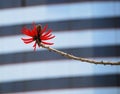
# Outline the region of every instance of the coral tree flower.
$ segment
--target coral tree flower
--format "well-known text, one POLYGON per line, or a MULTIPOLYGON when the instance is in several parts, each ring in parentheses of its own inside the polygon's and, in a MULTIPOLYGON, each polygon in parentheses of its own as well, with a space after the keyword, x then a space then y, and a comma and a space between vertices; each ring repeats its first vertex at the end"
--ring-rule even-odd
POLYGON ((39 48, 41 43, 47 45, 53 45, 53 43, 46 42, 44 41, 49 40, 55 37, 55 36, 51 34, 52 30, 50 29, 46 32, 48 25, 45 25, 43 29, 42 29, 41 25, 35 25, 35 23, 33 23, 33 28, 31 30, 25 27, 22 29, 22 33, 30 37, 30 38, 25 39, 27 38, 21 38, 24 42, 26 44, 30 44, 28 43, 34 42, 33 48, 34 46, 34 52, 36 49, 37 44, 39 48))

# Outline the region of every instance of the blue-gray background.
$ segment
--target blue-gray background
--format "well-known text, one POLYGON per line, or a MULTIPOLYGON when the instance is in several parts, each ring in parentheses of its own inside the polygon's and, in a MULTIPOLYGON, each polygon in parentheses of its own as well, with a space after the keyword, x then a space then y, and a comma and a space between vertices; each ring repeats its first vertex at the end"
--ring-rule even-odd
POLYGON ((32 47, 33 43, 27 45, 22 42, 21 38, 26 36, 22 35, 21 32, 22 27, 25 25, 31 29, 32 22, 42 24, 43 27, 46 23, 53 31, 53 33, 56 37, 52 40, 49 41, 55 43, 52 47, 63 51, 77 56, 84 57, 96 60, 113 61, 120 61, 120 0, 0 0, 0 94, 102 94, 120 94, 120 66, 98 65, 67 59, 55 53, 47 51, 46 49, 41 48, 37 48, 37 52, 34 52, 32 47))

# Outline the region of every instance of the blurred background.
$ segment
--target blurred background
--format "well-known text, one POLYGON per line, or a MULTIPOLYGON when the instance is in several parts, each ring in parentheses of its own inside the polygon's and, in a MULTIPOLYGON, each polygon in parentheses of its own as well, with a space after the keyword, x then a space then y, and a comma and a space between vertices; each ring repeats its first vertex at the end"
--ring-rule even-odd
POLYGON ((120 66, 102 65, 97 65, 68 59, 57 54, 42 48, 38 48, 36 52, 33 51, 32 44, 25 45, 21 39, 22 37, 26 37, 20 32, 23 26, 31 27, 32 21, 43 26, 46 24, 53 30, 53 34, 57 37, 50 41, 55 43, 52 47, 71 54, 78 56, 92 59, 96 60, 113 61, 120 61, 120 0, 0 0, 0 94, 120 94, 120 66))

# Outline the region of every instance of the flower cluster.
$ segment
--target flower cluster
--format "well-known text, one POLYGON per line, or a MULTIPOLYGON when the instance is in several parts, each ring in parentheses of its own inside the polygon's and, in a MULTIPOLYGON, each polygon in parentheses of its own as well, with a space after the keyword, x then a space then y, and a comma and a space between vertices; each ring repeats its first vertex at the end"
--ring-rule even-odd
POLYGON ((33 23, 33 28, 31 29, 29 29, 25 27, 22 29, 22 33, 28 36, 30 36, 30 38, 25 39, 27 38, 20 38, 25 42, 23 43, 28 44, 35 41, 34 46, 33 44, 34 50, 35 52, 36 48, 36 46, 37 44, 39 48, 41 43, 44 44, 49 45, 53 45, 53 43, 46 42, 44 41, 49 40, 55 37, 55 36, 51 34, 52 30, 50 29, 46 32, 48 25, 45 25, 43 29, 42 29, 41 25, 35 25, 35 23, 33 23))

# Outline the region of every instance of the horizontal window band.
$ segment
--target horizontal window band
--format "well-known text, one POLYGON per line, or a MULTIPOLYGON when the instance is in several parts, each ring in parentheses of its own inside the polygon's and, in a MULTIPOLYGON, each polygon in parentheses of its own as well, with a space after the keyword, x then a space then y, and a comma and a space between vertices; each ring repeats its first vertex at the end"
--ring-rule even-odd
MULTIPOLYGON (((49 25, 49 29, 50 28, 54 31, 59 32, 59 31, 74 30, 80 30, 93 29, 97 29, 112 28, 120 28, 120 17, 113 17, 109 18, 101 18, 85 19, 70 20, 58 21, 49 22, 37 23, 38 24, 42 24, 43 26, 47 24, 49 25)), ((4 26, 0 27, 0 36, 14 35, 18 35, 21 34, 20 30, 22 29, 23 25, 16 25, 12 26, 4 26)), ((32 24, 32 23, 30 24, 29 24, 24 25, 30 28, 32 24)))
MULTIPOLYGON (((0 4, 0 9, 10 8, 14 8, 27 6, 36 5, 43 5, 56 4, 70 3, 81 2, 88 2, 95 1, 93 2, 102 1, 115 1, 113 0, 96 0, 98 1, 90 0, 73 0, 75 1, 71 0, 44 0, 46 1, 42 0, 33 0, 35 1, 31 0, 14 0, 16 1, 10 0, 2 0, 0 4)), ((115 0, 118 1, 120 0, 115 0)))
MULTIPOLYGON (((51 47, 58 49, 65 48, 85 47, 101 46, 112 45, 119 45, 120 43, 120 29, 115 29, 111 28, 113 29, 102 29, 86 30, 74 30, 62 32, 63 31, 58 32, 54 32, 53 30, 53 35, 57 36, 53 39, 49 41, 54 43, 55 44, 51 47), (64 43, 63 41, 64 38, 64 43)), ((21 38, 25 37, 26 38, 28 37, 23 34, 24 35, 22 35, 12 36, 0 37, 0 42, 2 43, 0 51, 0 54, 15 53, 21 52, 32 51, 33 49, 32 45, 33 47, 34 42, 30 44, 26 45, 25 45, 21 39, 21 38), (9 45, 9 47, 7 46, 8 45, 9 45), (8 41, 9 39, 9 43, 8 41), (11 44, 12 42, 12 46, 11 44), (7 45, 6 44, 7 43, 7 45)), ((39 49, 39 48, 36 50, 46 50, 44 49, 39 49)))
MULTIPOLYGON (((5 54, 1 54, 0 57, 1 61, 0 59, 0 64, 5 64, 16 63, 34 61, 50 60, 57 60, 66 59, 66 58, 60 55, 53 52, 50 52, 46 50, 42 50, 44 51, 39 51, 33 52, 35 51, 29 52, 21 52, 17 53, 5 54)), ((74 48, 58 49, 60 50, 70 54, 82 57, 116 57, 120 56, 120 45, 116 45, 114 46, 104 46, 88 47, 74 48)))
MULTIPOLYGON (((72 60, 68 59, 69 60, 51 60, 47 61, 29 62, 25 63, 13 64, 1 65, 0 68, 0 83, 12 82, 29 80, 38 79, 46 79, 59 78, 70 77, 83 76, 98 75, 115 74, 120 74, 120 66, 112 66, 112 67, 108 65, 108 66, 101 65, 97 65, 84 62, 72 60)), ((99 61, 103 60, 104 61, 111 61, 115 62, 120 61, 120 57, 109 57, 107 58, 94 58, 95 59, 93 60, 99 61)), ((93 59, 93 58, 89 58, 89 59, 93 59)))
POLYGON ((43 91, 39 90, 35 91, 21 92, 11 93, 6 93, 9 94, 57 94, 55 93, 60 94, 94 94, 95 93, 100 94, 98 93, 102 94, 100 93, 105 94, 118 94, 120 87, 101 87, 103 88, 99 87, 101 88, 97 87, 99 88, 77 88, 63 89, 49 90, 41 90, 43 91))
MULTIPOLYGON (((22 5, 22 4, 21 0, 1 0, 0 7, 0 9, 11 8, 15 8, 23 6, 22 5)), ((25 1, 26 0, 24 0, 24 1, 25 1)))
POLYGON ((6 26, 15 25, 24 24, 28 24, 34 21, 37 22, 43 22, 60 21, 66 20, 81 19, 98 18, 116 17, 119 17, 120 15, 120 11, 119 13, 120 7, 120 2, 116 1, 117 2, 112 1, 110 2, 89 2, 79 3, 61 4, 56 5, 40 6, 33 6, 27 7, 15 8, 0 10, 0 18, 2 18, 0 22, 0 26, 6 26), (77 11, 74 10, 79 10, 79 12, 77 11), (9 17, 6 16, 10 15, 9 16, 9 17), (14 17, 13 15, 14 12, 14 17), (62 12, 62 16, 61 14, 62 12), (24 14, 24 18, 23 16, 24 14), (38 15, 35 15, 36 14, 38 15), (15 18, 17 19, 14 19, 15 18))
MULTIPOLYGON (((38 0, 40 1, 36 0, 32 1, 33 0, 26 0, 26 6, 35 5, 42 5, 55 4, 67 3, 71 3, 82 2, 90 2, 95 1, 93 2, 102 1, 115 1, 113 0, 44 0, 46 1, 38 0)), ((120 0, 115 0, 118 1, 120 0)))
POLYGON ((100 75, 88 76, 72 77, 58 78, 48 79, 34 80, 14 82, 0 83, 0 91, 1 93, 5 93, 22 92, 28 91, 43 90, 63 89, 76 88, 86 88, 103 87, 119 87, 120 85, 119 79, 118 79, 120 76, 120 74, 110 74, 108 75, 100 75))

